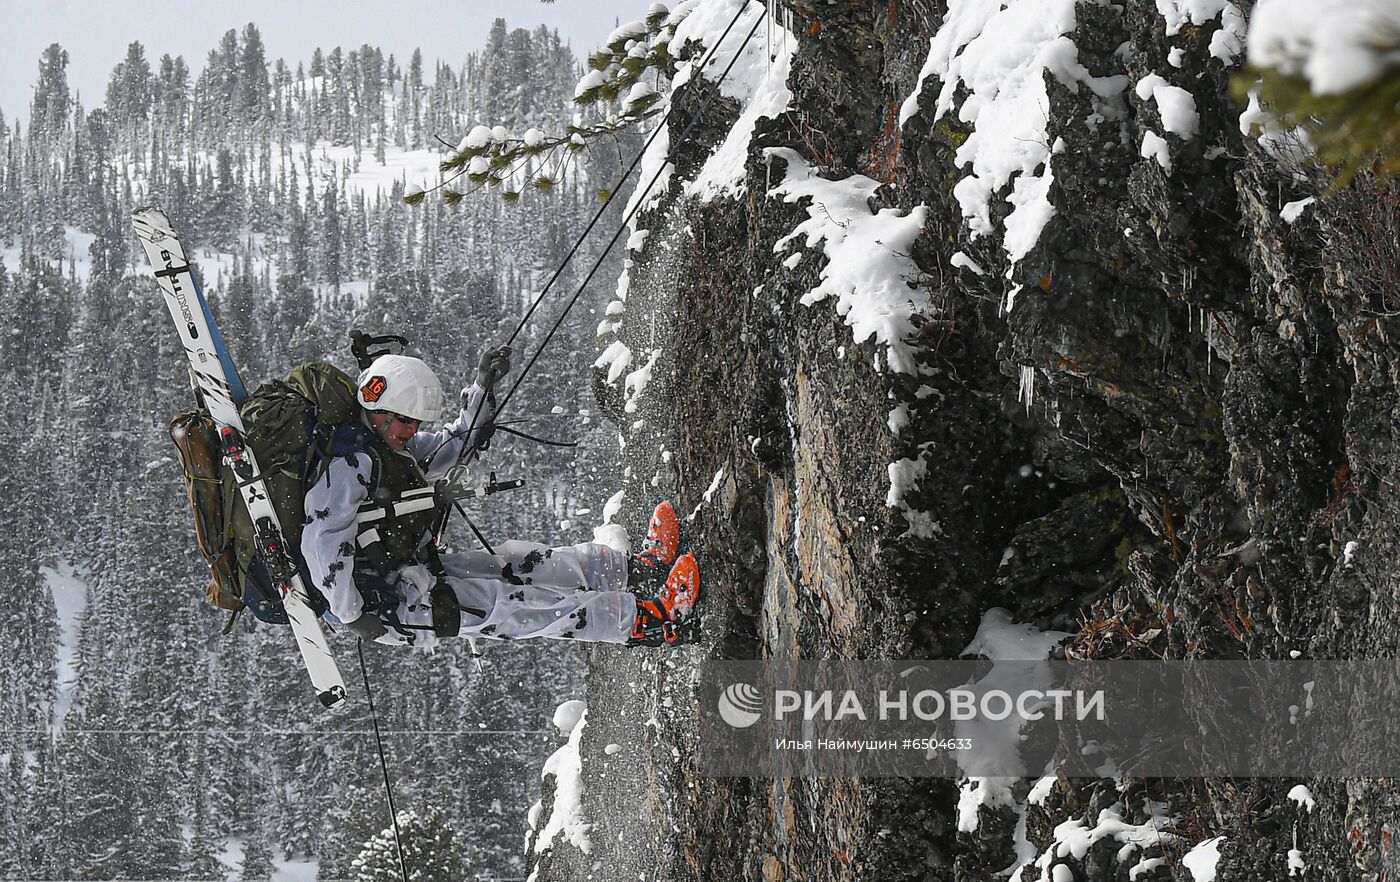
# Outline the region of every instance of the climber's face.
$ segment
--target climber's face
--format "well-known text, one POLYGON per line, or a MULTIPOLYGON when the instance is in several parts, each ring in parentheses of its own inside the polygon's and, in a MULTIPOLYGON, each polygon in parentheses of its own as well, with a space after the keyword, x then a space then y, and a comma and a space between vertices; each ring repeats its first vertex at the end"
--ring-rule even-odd
POLYGON ((370 423, 389 447, 396 452, 404 450, 408 442, 419 429, 421 422, 417 419, 386 411, 373 411, 369 413, 370 423))

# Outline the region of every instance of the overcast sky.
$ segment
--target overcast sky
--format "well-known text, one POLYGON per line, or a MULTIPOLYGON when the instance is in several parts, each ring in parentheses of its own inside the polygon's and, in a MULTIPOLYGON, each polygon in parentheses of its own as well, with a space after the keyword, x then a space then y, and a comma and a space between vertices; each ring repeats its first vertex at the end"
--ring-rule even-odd
POLYGON ((253 0, 189 0, 181 3, 123 0, 0 0, 0 110, 11 127, 17 116, 25 127, 40 55, 54 41, 69 51, 68 83, 89 109, 102 103, 110 70, 123 59, 129 42, 140 40, 154 69, 162 54, 182 55, 196 75, 223 33, 255 22, 263 37, 269 62, 283 57, 294 70, 297 61, 308 62, 314 47, 352 49, 368 43, 395 55, 401 66, 415 47, 422 49, 427 70, 436 58, 458 66, 468 53, 482 47, 493 19, 502 16, 510 27, 532 28, 542 23, 557 30, 579 56, 596 47, 618 23, 643 18, 651 0, 558 0, 550 5, 528 0, 253 0))

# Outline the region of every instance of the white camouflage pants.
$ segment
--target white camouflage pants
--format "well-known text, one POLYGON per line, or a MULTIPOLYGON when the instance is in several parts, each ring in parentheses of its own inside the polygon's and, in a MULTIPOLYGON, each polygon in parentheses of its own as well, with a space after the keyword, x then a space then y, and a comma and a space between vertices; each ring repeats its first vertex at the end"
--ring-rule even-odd
MULTIPOLYGON (((441 555, 448 582, 463 607, 478 609, 485 615, 462 611, 460 636, 506 640, 547 638, 619 643, 627 641, 636 613, 636 600, 627 590, 627 555, 605 545, 590 543, 554 548, 521 541, 508 541, 498 545, 496 557, 482 551, 441 555)), ((399 571, 398 586, 406 598, 397 611, 400 623, 421 626, 433 623, 429 599, 434 580, 425 566, 415 565, 399 571)), ((377 643, 431 646, 437 639, 430 629, 395 629, 391 622, 389 631, 377 643)))

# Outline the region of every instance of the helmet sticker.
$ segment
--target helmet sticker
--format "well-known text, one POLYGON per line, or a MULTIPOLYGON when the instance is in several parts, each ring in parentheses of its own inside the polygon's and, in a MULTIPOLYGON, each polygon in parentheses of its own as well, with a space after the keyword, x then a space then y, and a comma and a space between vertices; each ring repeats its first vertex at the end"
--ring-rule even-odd
POLYGON ((360 391, 361 395, 365 402, 372 403, 378 401, 385 391, 387 387, 387 380, 382 376, 377 375, 370 378, 366 383, 361 386, 360 391))

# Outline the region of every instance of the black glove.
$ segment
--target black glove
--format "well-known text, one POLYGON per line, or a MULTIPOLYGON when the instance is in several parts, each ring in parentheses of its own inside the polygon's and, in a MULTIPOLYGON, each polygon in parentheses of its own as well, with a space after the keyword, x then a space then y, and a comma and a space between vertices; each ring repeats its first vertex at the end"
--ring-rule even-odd
POLYGON ((384 624, 375 613, 363 613, 354 620, 344 624, 347 628, 356 634, 362 641, 371 642, 385 634, 387 630, 384 624))
POLYGON ((496 347, 489 347, 483 351, 479 361, 476 383, 488 391, 496 381, 509 372, 511 365, 510 361, 512 349, 507 345, 496 347))

